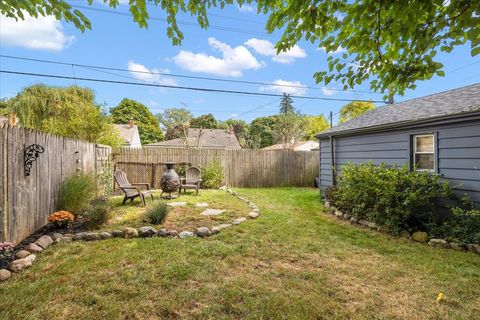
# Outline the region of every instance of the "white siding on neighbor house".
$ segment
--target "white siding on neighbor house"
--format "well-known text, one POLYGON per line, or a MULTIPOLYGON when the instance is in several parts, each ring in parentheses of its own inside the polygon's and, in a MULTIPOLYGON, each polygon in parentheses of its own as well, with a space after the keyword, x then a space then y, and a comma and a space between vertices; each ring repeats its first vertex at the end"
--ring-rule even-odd
MULTIPOLYGON (((437 135, 436 159, 437 171, 444 179, 448 180, 456 193, 460 196, 466 194, 472 200, 480 203, 480 119, 458 123, 431 125, 413 128, 397 129, 386 132, 369 133, 359 134, 352 136, 342 136, 334 137, 334 152, 336 176, 341 173, 341 168, 349 162, 358 163, 364 163, 371 161, 377 165, 383 163, 390 165, 396 164, 401 165, 410 165, 410 146, 411 136, 415 134, 432 133, 437 135)), ((321 138, 320 143, 320 179, 319 183, 321 190, 333 184, 331 163, 330 142, 329 138, 321 138)))

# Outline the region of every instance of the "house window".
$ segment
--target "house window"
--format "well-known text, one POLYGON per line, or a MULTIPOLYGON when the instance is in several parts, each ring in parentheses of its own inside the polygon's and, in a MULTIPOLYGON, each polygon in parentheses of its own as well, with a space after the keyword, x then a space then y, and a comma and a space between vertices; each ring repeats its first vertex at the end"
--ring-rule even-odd
POLYGON ((435 143, 434 134, 426 134, 424 135, 413 135, 413 163, 416 169, 420 171, 428 171, 435 172, 435 143))

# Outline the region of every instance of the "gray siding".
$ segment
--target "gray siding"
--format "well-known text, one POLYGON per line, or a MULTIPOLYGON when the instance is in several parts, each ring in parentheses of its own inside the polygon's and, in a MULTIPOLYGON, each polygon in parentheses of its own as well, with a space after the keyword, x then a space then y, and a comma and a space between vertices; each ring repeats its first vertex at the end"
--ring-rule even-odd
MULTIPOLYGON (((473 200, 480 203, 480 120, 475 120, 468 122, 433 125, 383 132, 360 134, 353 136, 338 136, 334 138, 334 152, 336 173, 340 174, 341 168, 349 162, 360 163, 371 161, 376 164, 385 163, 389 165, 397 164, 401 165, 410 163, 410 138, 412 134, 437 133, 437 143, 438 171, 444 179, 448 180, 458 195, 466 194, 473 200)), ((331 170, 330 140, 322 138, 320 142, 320 187, 322 191, 333 182, 331 170)))

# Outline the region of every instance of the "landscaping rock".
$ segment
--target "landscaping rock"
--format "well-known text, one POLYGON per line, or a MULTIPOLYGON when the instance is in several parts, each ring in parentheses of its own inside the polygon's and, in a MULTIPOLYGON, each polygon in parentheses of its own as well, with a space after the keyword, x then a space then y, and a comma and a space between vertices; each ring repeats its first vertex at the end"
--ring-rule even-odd
MULTIPOLYGON (((72 241, 72 237, 68 236, 65 236, 61 238, 61 241, 67 243, 73 242, 72 241)), ((59 240, 58 238, 57 240, 59 240)))
POLYGON ((329 201, 327 201, 324 203, 324 207, 326 208, 330 208, 330 206, 331 206, 329 201))
POLYGON ((43 250, 43 248, 38 245, 34 243, 31 243, 25 247, 25 250, 29 251, 30 253, 34 253, 39 252, 43 250))
POLYGON ((245 217, 241 217, 239 218, 238 218, 233 221, 232 222, 233 225, 238 225, 243 222, 247 220, 245 217))
POLYGON ((50 236, 44 235, 35 241, 36 242, 34 243, 45 249, 54 242, 52 238, 50 236))
POLYGON ((10 265, 10 270, 13 272, 19 272, 31 266, 32 264, 31 260, 28 260, 25 258, 21 259, 18 259, 13 261, 10 265))
POLYGON ((202 237, 202 238, 209 235, 210 232, 208 228, 206 227, 200 227, 196 229, 196 234, 198 237, 202 237))
POLYGON ((381 225, 383 226, 378 226, 377 229, 377 231, 384 233, 388 233, 389 229, 387 226, 385 226, 381 225))
POLYGON ((217 234, 219 233, 221 229, 217 226, 215 226, 211 228, 211 234, 217 234))
POLYGON ((227 190, 227 187, 226 186, 222 186, 218 189, 220 190, 224 190, 223 191, 227 190))
POLYGON ((410 234, 407 230, 403 230, 400 232, 400 236, 404 238, 409 239, 411 235, 410 234))
POLYGON ((100 234, 97 232, 88 232, 90 233, 86 233, 83 239, 87 241, 94 241, 101 240, 100 234))
POLYGON ((127 228, 124 228, 122 232, 123 232, 123 237, 128 239, 130 238, 134 238, 138 237, 138 231, 136 229, 129 227, 125 227, 127 228))
POLYGON ((351 217, 350 220, 351 223, 358 223, 358 219, 355 217, 351 217))
POLYGON ((341 217, 343 216, 343 212, 339 211, 340 210, 335 210, 334 214, 336 215, 334 216, 341 217))
POLYGON ((343 217, 343 219, 348 220, 350 220, 351 216, 350 214, 344 214, 343 217))
POLYGON ((232 225, 233 224, 228 224, 228 223, 226 224, 221 224, 217 226, 216 227, 220 230, 231 227, 232 225))
POLYGON ((186 206, 187 204, 187 202, 170 202, 166 204, 172 207, 179 207, 186 206))
POLYGON ((204 216, 214 216, 222 214, 226 212, 226 210, 216 209, 207 209, 200 213, 200 214, 204 216))
POLYGON ((450 242, 449 244, 451 249, 459 251, 464 251, 465 249, 465 248, 462 244, 455 242, 450 242))
POLYGON ((248 213, 248 217, 252 219, 254 219, 258 218, 259 214, 257 212, 251 211, 253 212, 248 213))
POLYGON ((15 255, 16 258, 18 259, 22 259, 26 257, 31 254, 30 252, 25 250, 20 250, 22 251, 18 251, 15 255))
POLYGON ((258 208, 254 208, 256 209, 253 209, 253 211, 259 213, 259 209, 258 208))
POLYGON ((157 235, 161 237, 165 237, 169 235, 168 231, 165 229, 161 229, 157 231, 157 235))
POLYGON ((115 237, 123 237, 123 231, 121 230, 113 230, 112 232, 112 236, 115 237))
POLYGON ((169 236, 177 238, 178 236, 179 238, 179 235, 177 231, 178 230, 169 230, 168 233, 169 236))
POLYGON ((139 236, 142 237, 151 237, 157 234, 157 230, 154 228, 150 226, 143 226, 145 227, 141 227, 138 231, 139 231, 139 236))
POLYGON ((85 236, 88 233, 86 232, 78 232, 80 233, 76 233, 73 238, 74 242, 75 241, 83 240, 85 236))
POLYGON ((466 247, 469 251, 479 254, 480 254, 480 245, 474 244, 467 244, 466 247))
POLYGON ((182 231, 181 233, 180 231, 179 237, 182 239, 190 237, 193 237, 194 235, 194 233, 189 231, 182 231))
POLYGON ((235 190, 234 192, 233 190, 232 195, 237 196, 238 194, 235 190))
POLYGON ((57 239, 61 239, 63 236, 63 234, 56 232, 57 233, 53 233, 51 236, 51 237, 55 242, 57 239))
POLYGON ((31 254, 29 255, 23 259, 28 260, 33 263, 33 262, 36 258, 36 255, 35 254, 31 254))
POLYGON ((104 232, 106 231, 100 233, 100 238, 103 239, 108 239, 112 237, 112 236, 113 235, 108 232, 104 232))
POLYGON ((419 231, 412 233, 412 240, 416 241, 417 242, 426 243, 430 240, 429 239, 428 233, 419 231))
POLYGON ((445 248, 450 248, 450 246, 448 242, 443 239, 429 239, 431 240, 427 243, 431 246, 445 248))
POLYGON ((373 229, 377 229, 378 225, 377 224, 373 222, 369 222, 367 225, 368 227, 373 229))
POLYGON ((204 202, 200 203, 196 203, 195 206, 196 207, 208 207, 209 204, 204 202))
POLYGON ((5 281, 11 277, 11 272, 9 270, 5 269, 0 269, 0 281, 5 281))
POLYGON ((366 220, 359 220, 358 222, 359 224, 364 226, 368 226, 369 222, 366 220))

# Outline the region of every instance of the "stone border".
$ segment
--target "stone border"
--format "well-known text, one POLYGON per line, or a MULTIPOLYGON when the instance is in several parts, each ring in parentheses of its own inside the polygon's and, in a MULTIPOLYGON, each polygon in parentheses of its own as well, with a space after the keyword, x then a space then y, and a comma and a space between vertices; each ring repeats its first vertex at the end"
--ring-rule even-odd
MULTIPOLYGON (((436 247, 447 249, 451 249, 459 251, 469 251, 480 255, 480 245, 476 244, 469 244, 463 245, 457 242, 449 242, 444 239, 430 238, 427 232, 418 231, 411 234, 405 230, 400 233, 401 237, 417 242, 427 244, 431 246, 436 247)), ((353 225, 361 225, 368 228, 376 230, 380 232, 387 233, 388 229, 384 226, 378 226, 376 223, 365 220, 359 220, 346 213, 344 213, 330 204, 327 200, 324 205, 328 212, 337 218, 349 222, 353 225)))
POLYGON ((36 257, 37 253, 42 251, 52 244, 63 242, 68 243, 74 241, 94 241, 103 240, 111 238, 126 238, 124 239, 155 237, 169 237, 182 239, 192 237, 197 237, 202 238, 217 234, 222 230, 246 222, 247 218, 254 219, 258 218, 260 214, 259 209, 254 203, 244 197, 240 196, 236 191, 226 187, 219 188, 244 202, 253 210, 247 214, 247 217, 240 217, 234 220, 230 223, 221 224, 214 226, 210 229, 206 227, 198 227, 195 231, 182 230, 182 231, 162 229, 157 230, 150 226, 145 226, 137 229, 126 226, 123 230, 114 230, 111 232, 81 232, 70 234, 55 233, 48 235, 43 235, 33 242, 25 246, 23 250, 15 252, 15 260, 10 264, 9 269, 0 269, 0 282, 8 279, 12 276, 12 272, 17 273, 31 266, 36 257))

